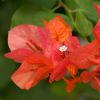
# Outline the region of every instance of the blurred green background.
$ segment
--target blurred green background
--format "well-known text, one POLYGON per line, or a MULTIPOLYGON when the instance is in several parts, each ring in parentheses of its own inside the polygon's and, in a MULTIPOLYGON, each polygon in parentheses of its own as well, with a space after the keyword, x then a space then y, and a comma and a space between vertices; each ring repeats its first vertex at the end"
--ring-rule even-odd
POLYGON ((35 87, 27 91, 23 90, 20 90, 10 79, 11 74, 18 68, 18 64, 12 61, 5 58, 4 57, 4 53, 8 52, 9 50, 7 43, 8 30, 12 27, 13 27, 19 24, 25 23, 38 25, 43 26, 42 22, 45 18, 45 20, 49 20, 53 18, 53 17, 57 15, 61 15, 72 28, 73 30, 73 35, 77 35, 80 39, 82 43, 83 44, 93 39, 93 28, 96 23, 98 19, 98 17, 95 10, 93 6, 94 1, 95 2, 99 5, 100 4, 100 0, 52 0, 0 0, 0 100, 100 100, 100 93, 94 90, 88 85, 81 84, 77 84, 76 88, 70 93, 67 93, 65 89, 66 85, 63 81, 55 82, 53 84, 49 84, 47 79, 43 81, 42 81, 35 87))

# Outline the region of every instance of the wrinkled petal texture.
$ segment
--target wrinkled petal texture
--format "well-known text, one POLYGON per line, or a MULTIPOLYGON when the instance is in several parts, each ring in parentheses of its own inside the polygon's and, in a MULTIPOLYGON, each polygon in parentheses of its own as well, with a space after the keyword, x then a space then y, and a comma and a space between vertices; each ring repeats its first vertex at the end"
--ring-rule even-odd
POLYGON ((47 30, 42 28, 31 25, 20 25, 18 26, 17 26, 9 31, 8 38, 8 44, 10 49, 13 50, 20 48, 23 48, 32 50, 35 49, 33 50, 40 49, 46 49, 45 51, 47 52, 45 53, 50 52, 51 45, 50 34, 47 30))
POLYGON ((66 73, 66 67, 69 62, 67 62, 69 61, 65 59, 61 61, 54 67, 53 71, 50 76, 49 82, 51 83, 55 80, 57 80, 57 81, 62 79, 66 73))
POLYGON ((50 57, 52 52, 52 47, 51 36, 49 35, 51 35, 49 31, 43 28, 37 27, 36 33, 38 36, 42 45, 44 53, 47 57, 50 57))
POLYGON ((47 77, 48 75, 52 70, 52 63, 47 58, 40 54, 34 54, 32 55, 26 59, 18 69, 12 76, 13 77, 11 77, 13 81, 16 85, 22 89, 29 89, 35 85, 41 80, 47 77))
POLYGON ((98 80, 95 76, 92 80, 91 85, 93 88, 100 92, 100 80, 98 80))
POLYGON ((58 64, 62 59, 63 61, 64 56, 63 52, 60 51, 59 48, 61 45, 59 43, 55 43, 52 48, 52 60, 54 61, 54 65, 58 64))
POLYGON ((70 62, 76 66, 81 69, 86 69, 90 67, 91 63, 89 59, 90 59, 95 56, 98 52, 99 51, 98 42, 99 41, 95 40, 94 41, 90 43, 76 49, 73 53, 69 54, 69 58, 70 62))
POLYGON ((91 74, 87 71, 85 71, 81 73, 80 78, 83 83, 87 83, 90 82, 90 81, 92 78, 91 74))
POLYGON ((100 66, 100 55, 98 55, 95 57, 90 59, 91 63, 94 63, 92 64, 96 65, 100 66))
POLYGON ((19 48, 23 48, 30 49, 28 45, 26 44, 30 42, 29 41, 37 38, 35 35, 35 33, 36 27, 32 25, 20 25, 18 26, 17 26, 10 30, 8 34, 8 43, 10 50, 14 50, 19 48))
POLYGON ((72 36, 70 37, 69 37, 67 41, 65 43, 66 47, 67 45, 68 50, 66 50, 70 53, 72 53, 76 48, 80 47, 80 45, 79 41, 77 37, 72 36))
POLYGON ((63 43, 65 41, 69 38, 70 35, 71 37, 71 31, 72 33, 70 26, 67 24, 65 22, 62 17, 58 16, 56 17, 48 22, 48 23, 45 24, 45 27, 49 30, 51 34, 52 40, 54 43, 57 42, 63 43))

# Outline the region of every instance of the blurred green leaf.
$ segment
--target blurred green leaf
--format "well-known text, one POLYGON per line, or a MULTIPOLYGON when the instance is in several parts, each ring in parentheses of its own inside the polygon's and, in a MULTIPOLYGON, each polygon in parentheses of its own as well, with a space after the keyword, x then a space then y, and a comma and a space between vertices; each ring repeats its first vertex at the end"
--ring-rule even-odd
POLYGON ((93 26, 91 22, 85 17, 85 15, 80 12, 77 12, 76 14, 75 23, 77 28, 77 32, 78 31, 80 36, 85 37, 86 37, 92 34, 93 26))
POLYGON ((98 3, 97 0, 65 0, 66 5, 71 9, 73 10, 77 9, 80 9, 81 12, 85 14, 88 18, 94 21, 97 21, 98 17, 97 14, 93 5, 94 2, 97 2, 98 5, 100 2, 100 0, 98 3), (73 9, 73 8, 74 8, 75 9, 73 9))
POLYGON ((39 8, 40 9, 46 9, 44 10, 50 9, 56 4, 58 0, 23 0, 22 3, 23 4, 32 4, 34 6, 39 8))
MULTIPOLYGON (((12 85, 10 90, 5 93, 7 94, 4 98, 4 100, 61 100, 62 98, 62 97, 53 93, 50 89, 51 88, 47 88, 49 87, 47 82, 43 81, 40 81, 42 82, 38 82, 40 83, 36 86, 27 91, 26 90, 22 90, 17 87, 12 85)), ((67 99, 62 99, 65 100, 67 99)))
POLYGON ((13 14, 17 8, 17 5, 15 3, 9 2, 8 1, 8 0, 7 1, 7 2, 2 0, 3 3, 0 5, 0 36, 1 34, 6 35, 8 30, 11 23, 11 18, 13 14))
POLYGON ((64 0, 65 3, 68 8, 73 10, 77 8, 77 5, 75 1, 73 0, 64 0))
POLYGON ((43 22, 42 24, 43 20, 47 20, 47 21, 53 18, 58 15, 62 16, 66 21, 67 23, 71 25, 71 27, 73 27, 71 22, 69 18, 63 14, 55 13, 54 13, 50 11, 39 10, 38 8, 34 8, 30 5, 28 6, 29 5, 23 6, 21 8, 16 11, 12 19, 12 26, 15 26, 19 24, 31 24, 43 26, 43 22))
POLYGON ((83 11, 86 15, 87 17, 94 21, 97 21, 98 17, 94 7, 93 4, 93 3, 97 1, 95 0, 75 0, 78 5, 82 10, 83 8, 83 11))
POLYGON ((99 97, 100 93, 93 89, 90 85, 91 84, 86 84, 80 83, 78 84, 77 84, 75 89, 76 89, 75 93, 77 93, 79 98, 79 100, 81 99, 88 100, 100 100, 100 95, 99 97))

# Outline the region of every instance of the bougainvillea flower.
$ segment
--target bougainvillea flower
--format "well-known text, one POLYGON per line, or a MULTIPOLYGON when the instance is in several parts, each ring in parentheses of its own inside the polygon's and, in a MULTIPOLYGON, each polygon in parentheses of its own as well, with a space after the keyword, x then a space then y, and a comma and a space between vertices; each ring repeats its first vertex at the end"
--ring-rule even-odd
MULTIPOLYGON (((72 36, 72 31, 69 25, 64 21, 62 17, 58 16, 47 22, 45 22, 45 28, 37 27, 39 26, 29 25, 19 25, 9 31, 8 38, 8 44, 11 51, 10 53, 5 54, 5 56, 17 62, 21 63, 21 64, 17 71, 13 74, 11 78, 16 85, 22 89, 29 89, 34 86, 40 81, 50 76, 49 81, 51 84, 53 81, 57 81, 62 79, 66 82, 67 86, 66 89, 68 92, 72 91, 76 84, 81 82, 86 83, 90 83, 93 88, 99 91, 100 91, 100 36, 99 32, 100 22, 98 21, 97 25, 94 29, 94 35, 97 38, 90 43, 80 46, 80 44, 78 38, 74 36, 72 36), (90 66, 94 64, 93 68, 90 66), (88 70, 90 70, 91 69, 90 73, 88 70), (81 71, 78 70, 81 69, 81 71), (97 66, 99 67, 94 67, 97 66)), ((99 14, 99 8, 100 7, 96 6, 97 11, 99 14)))
POLYGON ((60 80, 65 75, 67 70, 71 73, 72 77, 75 73, 73 73, 72 67, 69 67, 66 71, 66 67, 68 64, 68 60, 64 59, 68 56, 68 54, 73 52, 75 48, 81 47, 77 38, 72 36, 71 29, 68 24, 66 24, 62 18, 58 16, 56 17, 45 25, 45 28, 46 29, 31 25, 21 25, 17 26, 9 31, 8 38, 8 44, 11 51, 12 52, 10 52, 4 55, 7 57, 21 63, 21 65, 16 72, 12 75, 12 79, 16 85, 23 89, 28 89, 30 88, 46 77, 50 74, 51 74, 50 79, 49 81, 51 82, 54 80, 60 80))
POLYGON ((72 35, 72 31, 69 25, 65 22, 63 18, 59 16, 56 16, 56 17, 48 22, 45 22, 45 28, 49 30, 51 34, 51 38, 54 46, 53 48, 57 47, 56 48, 54 51, 56 50, 56 52, 53 52, 53 58, 57 59, 58 57, 61 61, 62 57, 64 58, 65 57, 65 53, 70 52, 71 52, 76 48, 80 47, 80 45, 79 41, 77 37, 73 37, 72 35), (57 53, 58 51, 59 53, 58 55, 57 53), (59 58, 58 56, 59 55, 59 58))
POLYGON ((11 58, 15 59, 14 60, 20 56, 20 59, 22 59, 21 57, 26 56, 30 56, 28 55, 32 53, 30 52, 43 52, 46 56, 50 56, 51 51, 48 50, 51 50, 51 45, 49 33, 48 31, 42 28, 33 26, 34 25, 20 25, 18 26, 17 26, 9 31, 8 39, 8 43, 9 47, 12 52, 11 52, 7 54, 6 53, 6 57, 11 58), (21 54, 22 51, 22 55, 21 56, 20 53, 21 54), (16 55, 17 57, 15 57, 16 55))
MULTIPOLYGON (((58 49, 56 49, 60 51, 59 55, 61 52, 61 59, 62 59, 63 56, 63 59, 67 57, 70 52, 71 54, 74 50, 75 49, 81 46, 80 45, 78 38, 77 40, 77 37, 72 36, 72 32, 70 26, 66 23, 65 22, 60 16, 58 16, 48 22, 45 22, 45 26, 47 30, 48 29, 50 31, 53 44, 59 43, 57 44, 60 45, 58 49)), ((58 65, 56 62, 56 65, 53 71, 50 76, 50 80, 48 81, 53 82, 55 80, 62 79, 62 78, 65 74, 66 66, 67 66, 69 61, 67 60, 69 59, 65 60, 59 60, 59 61, 58 65)), ((55 54, 53 54, 54 58, 60 58, 60 57, 57 56, 58 54, 55 56, 55 54)))
POLYGON ((49 33, 48 31, 44 29, 39 27, 35 27, 31 25, 21 25, 19 26, 18 26, 9 31, 8 41, 9 41, 8 43, 11 50, 12 51, 6 54, 5 55, 5 56, 18 62, 22 63, 18 70, 12 75, 12 79, 16 85, 23 89, 28 89, 33 86, 39 81, 47 76, 51 71, 51 70, 53 67, 52 63, 49 62, 53 62, 47 59, 49 59, 51 55, 49 54, 52 52, 48 50, 51 50, 51 43, 49 33), (16 40, 12 41, 14 37, 15 39, 16 40), (46 63, 47 61, 48 63, 48 64, 46 63))

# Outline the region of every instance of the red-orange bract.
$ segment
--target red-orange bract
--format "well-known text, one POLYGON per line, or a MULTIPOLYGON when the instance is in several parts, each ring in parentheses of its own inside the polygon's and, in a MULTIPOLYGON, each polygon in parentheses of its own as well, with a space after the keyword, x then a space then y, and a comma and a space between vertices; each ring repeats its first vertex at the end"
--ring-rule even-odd
POLYGON ((50 31, 52 40, 53 42, 57 42, 64 43, 72 34, 72 32, 70 26, 67 24, 66 23, 63 19, 62 17, 58 16, 57 17, 48 22, 45 23, 45 27, 50 31))
POLYGON ((50 80, 54 81, 55 80, 59 80, 63 78, 66 73, 66 67, 68 63, 67 64, 64 60, 68 54, 73 52, 74 49, 80 47, 79 42, 77 38, 72 36, 71 29, 69 25, 65 23, 65 22, 62 17, 58 16, 57 16, 49 22, 47 22, 45 28, 38 27, 36 26, 30 25, 24 24, 26 25, 21 25, 17 26, 9 31, 8 38, 8 44, 11 51, 10 53, 5 54, 5 56, 18 62, 22 64, 21 65, 16 72, 12 75, 12 79, 14 83, 18 86, 23 89, 28 89, 35 85, 41 80, 49 76, 51 73, 50 80), (60 64, 61 66, 58 65, 60 64), (55 26, 56 24, 56 28, 55 26), (63 48, 64 47, 66 48, 63 48), (60 69, 62 70, 59 70, 60 69))
MULTIPOLYGON (((49 81, 51 83, 54 81, 58 81, 62 79, 66 82, 67 86, 66 89, 68 92, 72 91, 75 86, 76 83, 81 83, 79 82, 87 83, 91 83, 92 87, 99 91, 100 89, 100 67, 98 67, 95 71, 95 66, 90 73, 89 71, 88 73, 88 69, 91 68, 91 65, 98 66, 100 65, 100 37, 99 31, 100 23, 99 21, 98 23, 94 29, 94 35, 97 38, 90 43, 80 46, 80 44, 78 38, 74 36, 72 36, 72 31, 69 25, 65 22, 63 18, 59 16, 57 16, 48 22, 44 21, 44 28, 37 26, 25 24, 19 25, 14 28, 11 29, 8 34, 8 44, 11 51, 10 53, 5 54, 5 56, 17 62, 21 63, 21 64, 17 71, 13 74, 11 78, 16 85, 22 89, 29 89, 34 86, 41 80, 46 78, 50 76, 49 81), (82 73, 78 70, 81 69, 82 73), (66 76, 69 75, 69 77, 66 76), (97 85, 96 87, 94 86, 97 85)), ((100 12, 99 7, 95 5, 97 12, 100 12)))

